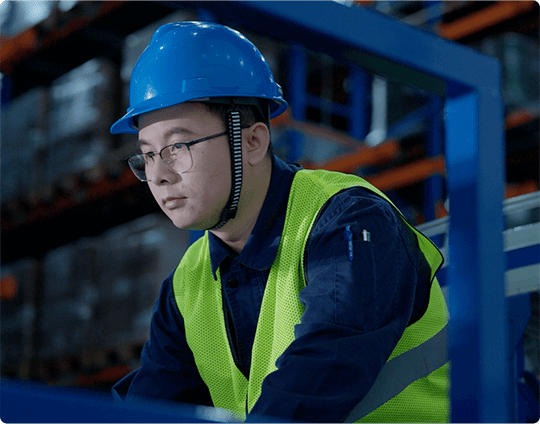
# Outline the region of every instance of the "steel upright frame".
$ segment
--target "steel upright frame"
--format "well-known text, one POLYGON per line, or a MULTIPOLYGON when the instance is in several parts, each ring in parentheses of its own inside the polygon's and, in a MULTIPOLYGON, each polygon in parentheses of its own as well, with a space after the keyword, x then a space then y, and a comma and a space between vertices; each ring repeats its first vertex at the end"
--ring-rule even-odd
POLYGON ((204 6, 225 22, 330 55, 337 59, 356 64, 362 69, 430 92, 444 100, 445 154, 451 221, 449 236, 448 300, 451 319, 449 335, 451 366, 451 384, 452 422, 510 422, 513 415, 509 394, 511 385, 506 355, 507 337, 507 321, 504 274, 506 267, 503 251, 503 219, 502 208, 505 168, 503 104, 501 89, 501 66, 496 60, 460 45, 372 10, 328 1, 300 2, 231 1, 227 2, 205 2, 204 6))

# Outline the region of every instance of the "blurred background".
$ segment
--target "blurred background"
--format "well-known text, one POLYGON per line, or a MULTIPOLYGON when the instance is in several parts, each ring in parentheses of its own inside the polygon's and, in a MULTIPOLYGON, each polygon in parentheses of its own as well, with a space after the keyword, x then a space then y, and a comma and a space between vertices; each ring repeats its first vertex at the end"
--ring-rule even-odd
MULTIPOLYGON (((141 348, 147 338, 152 309, 163 279, 172 271, 197 234, 174 228, 155 203, 146 185, 137 181, 122 159, 135 150, 135 135, 110 136, 109 127, 128 107, 129 73, 157 27, 168 21, 207 20, 230 25, 244 33, 262 51, 291 106, 286 114, 273 121, 273 142, 277 156, 308 168, 326 168, 360 175, 387 193, 413 225, 424 225, 447 216, 448 207, 445 183, 443 98, 377 75, 350 63, 287 41, 287 33, 272 39, 246 26, 242 15, 220 14, 206 2, 82 1, 5 1, 0 4, 1 148, 1 376, 65 386, 107 390, 120 378, 138 365, 141 348)), ((367 8, 461 44, 498 59, 502 65, 505 112, 506 164, 506 199, 537 197, 539 186, 539 6, 533 1, 342 1, 346 7, 367 8)), ((532 313, 524 336, 525 368, 538 378, 538 285, 528 291, 532 313)), ((509 208, 505 215, 507 230, 539 222, 538 202, 525 208, 509 208)))

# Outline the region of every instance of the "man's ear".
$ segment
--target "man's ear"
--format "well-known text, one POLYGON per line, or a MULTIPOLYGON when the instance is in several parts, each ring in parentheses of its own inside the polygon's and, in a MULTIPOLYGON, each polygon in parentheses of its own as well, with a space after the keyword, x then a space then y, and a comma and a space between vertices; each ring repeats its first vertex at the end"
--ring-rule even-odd
POLYGON ((267 153, 270 143, 270 130, 263 122, 255 122, 246 132, 246 148, 245 152, 247 161, 250 165, 256 165, 264 159, 267 153))

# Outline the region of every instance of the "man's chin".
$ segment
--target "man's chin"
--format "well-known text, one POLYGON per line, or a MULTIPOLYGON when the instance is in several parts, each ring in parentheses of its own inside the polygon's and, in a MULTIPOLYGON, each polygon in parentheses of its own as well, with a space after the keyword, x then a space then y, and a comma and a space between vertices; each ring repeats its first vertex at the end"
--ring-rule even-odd
POLYGON ((199 231, 204 231, 214 226, 215 222, 195 220, 182 219, 168 216, 172 222, 177 228, 186 230, 199 231))

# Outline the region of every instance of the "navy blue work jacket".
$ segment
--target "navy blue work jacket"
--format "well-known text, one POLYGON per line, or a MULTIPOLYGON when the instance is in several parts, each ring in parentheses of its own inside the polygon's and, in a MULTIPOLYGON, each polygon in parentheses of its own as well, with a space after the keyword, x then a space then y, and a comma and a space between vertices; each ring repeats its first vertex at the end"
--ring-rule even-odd
MULTIPOLYGON (((300 300, 305 307, 301 322, 295 329, 295 340, 277 361, 277 370, 264 379, 261 395, 250 413, 255 415, 310 422, 341 422, 369 390, 407 325, 420 318, 427 306, 429 294, 429 267, 418 247, 415 235, 397 216, 392 207, 378 196, 363 188, 351 188, 338 193, 327 202, 309 237, 305 258, 307 284, 300 294, 300 300), (348 225, 355 239, 364 239, 369 231, 370 254, 357 254, 350 260, 344 233, 348 225)), ((267 278, 281 239, 291 183, 298 166, 286 164, 274 156, 269 191, 254 229, 241 253, 237 255, 210 233, 210 249, 213 273, 220 267, 224 308, 237 367, 248 377, 255 330, 267 278)), ((155 306, 148 340, 143 349, 141 357, 142 365, 118 382, 113 389, 114 398, 127 400, 139 397, 157 398, 212 406, 209 391, 200 377, 191 352, 186 343, 183 320, 179 313, 173 294, 172 273, 165 279, 155 306)))

